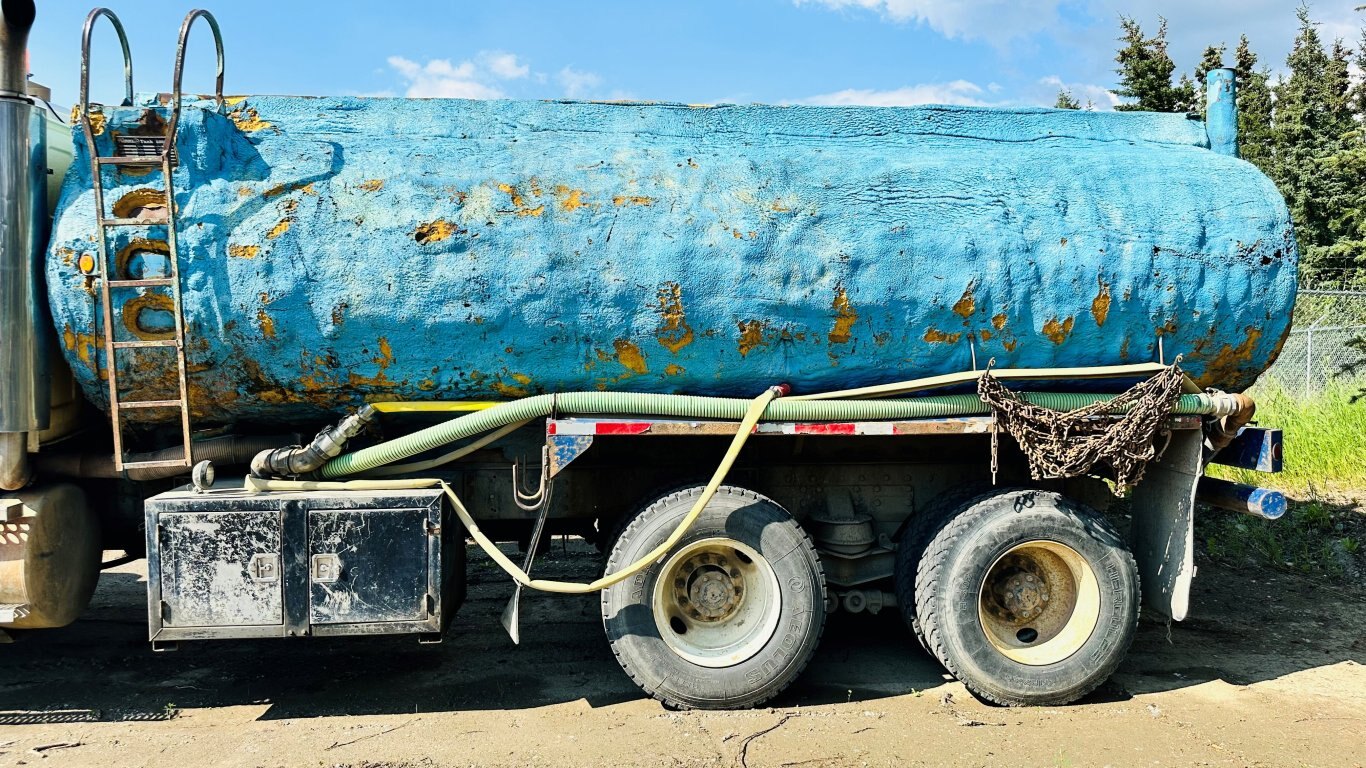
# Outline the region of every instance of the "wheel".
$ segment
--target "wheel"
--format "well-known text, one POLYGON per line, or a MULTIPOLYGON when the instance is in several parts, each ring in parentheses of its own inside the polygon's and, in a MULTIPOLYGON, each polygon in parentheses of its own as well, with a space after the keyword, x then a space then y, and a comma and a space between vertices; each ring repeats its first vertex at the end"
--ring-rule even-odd
MULTIPOLYGON (((825 620, 825 578, 810 538, 782 507, 757 493, 723 485, 672 552, 635 575, 601 592, 603 624, 613 651, 624 671, 646 692, 670 706, 681 708, 718 709, 754 706, 777 695, 799 675, 815 651, 825 620)), ((626 525, 610 552, 607 572, 629 565, 665 541, 704 490, 696 486, 667 495, 645 508, 626 525)))
POLYGON ((979 698, 1002 705, 1054 705, 1072 702, 1094 689, 1118 667, 1134 637, 1139 611, 1139 583, 1136 565, 1118 533, 1094 511, 1050 491, 1013 490, 978 498, 934 534, 920 562, 916 582, 917 613, 930 650, 948 670, 979 698))
POLYGON ((901 533, 894 564, 894 589, 902 618, 922 648, 930 652, 915 607, 915 580, 920 561, 930 540, 953 515, 987 490, 983 485, 973 483, 946 491, 935 497, 924 510, 910 517, 901 533))

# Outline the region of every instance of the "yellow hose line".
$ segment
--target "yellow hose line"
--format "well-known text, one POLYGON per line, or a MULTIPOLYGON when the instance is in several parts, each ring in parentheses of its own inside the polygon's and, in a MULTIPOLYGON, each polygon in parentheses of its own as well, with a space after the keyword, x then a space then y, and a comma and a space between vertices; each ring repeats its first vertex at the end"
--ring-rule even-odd
POLYGON ((369 404, 373 409, 382 413, 456 412, 469 412, 485 410, 501 403, 495 401, 399 401, 395 402, 378 402, 369 404))
POLYGON ((589 583, 564 582, 551 580, 533 579, 498 549, 495 543, 482 533, 476 522, 447 483, 439 479, 367 480, 329 482, 268 480, 247 477, 245 487, 250 490, 392 490, 439 487, 451 501, 456 514, 481 549, 518 583, 528 588, 560 594, 584 594, 599 591, 629 578, 665 556, 685 535, 713 497, 770 403, 779 393, 779 388, 775 387, 767 390, 751 403, 725 455, 698 499, 665 541, 630 565, 589 583))
POLYGON ((379 467, 361 474, 360 478, 378 478, 426 471, 458 460, 492 443, 530 423, 529 420, 507 425, 465 446, 432 459, 404 464, 393 464, 379 467))

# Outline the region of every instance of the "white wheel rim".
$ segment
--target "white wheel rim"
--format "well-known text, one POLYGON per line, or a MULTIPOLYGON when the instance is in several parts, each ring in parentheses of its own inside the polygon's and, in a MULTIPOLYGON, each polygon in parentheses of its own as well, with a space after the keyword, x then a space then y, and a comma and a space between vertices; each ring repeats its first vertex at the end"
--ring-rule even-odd
POLYGON ((776 633, 781 609, 781 597, 777 577, 766 559, 748 545, 728 538, 717 537, 695 541, 683 546, 666 561, 655 583, 652 611, 660 635, 668 647, 683 659, 703 667, 716 668, 733 666, 755 656, 776 633))
POLYGON ((1021 664, 1039 666, 1060 662, 1076 653, 1092 635, 1099 624, 1100 610, 1100 591, 1094 571, 1084 557, 1074 549, 1058 542, 1040 540, 1027 542, 1011 548, 992 564, 978 590, 978 611, 980 624, 987 639, 998 652, 1021 664))

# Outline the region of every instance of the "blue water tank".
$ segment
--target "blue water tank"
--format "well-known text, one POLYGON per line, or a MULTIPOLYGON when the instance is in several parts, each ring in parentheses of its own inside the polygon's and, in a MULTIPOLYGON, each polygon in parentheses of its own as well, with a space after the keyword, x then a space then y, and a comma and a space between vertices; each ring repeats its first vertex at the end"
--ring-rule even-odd
MULTIPOLYGON (((1203 385, 1241 391, 1272 362, 1289 328, 1298 253, 1282 196, 1256 167, 1211 149, 1205 123, 1178 115, 1037 109, 800 107, 252 96, 215 111, 212 102, 187 102, 180 122, 175 194, 193 412, 199 420, 303 419, 373 399, 506 399, 538 392, 599 389, 748 396, 777 381, 807 393, 958 371, 994 358, 998 366, 1037 367, 1123 364, 1184 355, 1184 367, 1203 385)), ((91 401, 107 403, 98 283, 79 268, 98 238, 87 153, 78 130, 75 160, 64 184, 47 266, 51 307, 69 361, 91 401)), ((166 288, 117 291, 114 326, 119 338, 165 338, 171 326, 166 288)), ((117 277, 154 277, 166 270, 165 227, 111 229, 117 277)), ((144 351, 119 358, 129 398, 174 394, 174 359, 144 351)), ((134 107, 106 107, 98 143, 110 155, 114 135, 155 134, 168 110, 150 95, 134 107)), ((146 204, 161 181, 155 170, 106 168, 106 200, 124 214, 146 204)))

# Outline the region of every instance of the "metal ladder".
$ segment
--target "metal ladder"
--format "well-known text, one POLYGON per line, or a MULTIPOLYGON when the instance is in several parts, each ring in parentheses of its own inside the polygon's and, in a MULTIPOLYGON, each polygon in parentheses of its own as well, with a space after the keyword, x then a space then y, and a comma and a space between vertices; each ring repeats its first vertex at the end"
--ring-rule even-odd
POLYGON ((173 169, 176 164, 175 137, 181 110, 181 86, 186 43, 194 21, 201 17, 207 21, 214 36, 217 56, 216 103, 220 112, 223 107, 224 60, 222 39, 217 21, 206 11, 196 9, 187 14, 180 28, 169 119, 162 137, 132 136, 113 136, 114 155, 100 156, 96 144, 89 99, 90 38, 94 23, 102 16, 108 19, 118 36, 124 58, 125 98, 122 106, 134 106, 131 53, 124 29, 116 15, 107 8, 95 8, 88 16, 83 29, 80 94, 80 119, 90 161, 99 243, 97 273, 100 283, 104 343, 113 437, 113 457, 116 470, 161 467, 190 467, 192 463, 190 409, 187 379, 186 336, 179 274, 173 169), (116 340, 112 296, 116 290, 171 288, 174 334, 172 338, 147 340, 116 340), (126 461, 123 446, 123 411, 127 409, 178 409, 180 416, 183 456, 174 460, 126 461), (105 213, 103 170, 109 166, 159 169, 163 180, 164 218, 135 217, 131 218, 107 217, 105 213), (110 271, 109 244, 111 228, 161 226, 166 230, 168 276, 127 280, 110 271), (121 400, 118 381, 118 353, 136 354, 145 349, 174 347, 176 359, 178 388, 177 399, 121 400))

